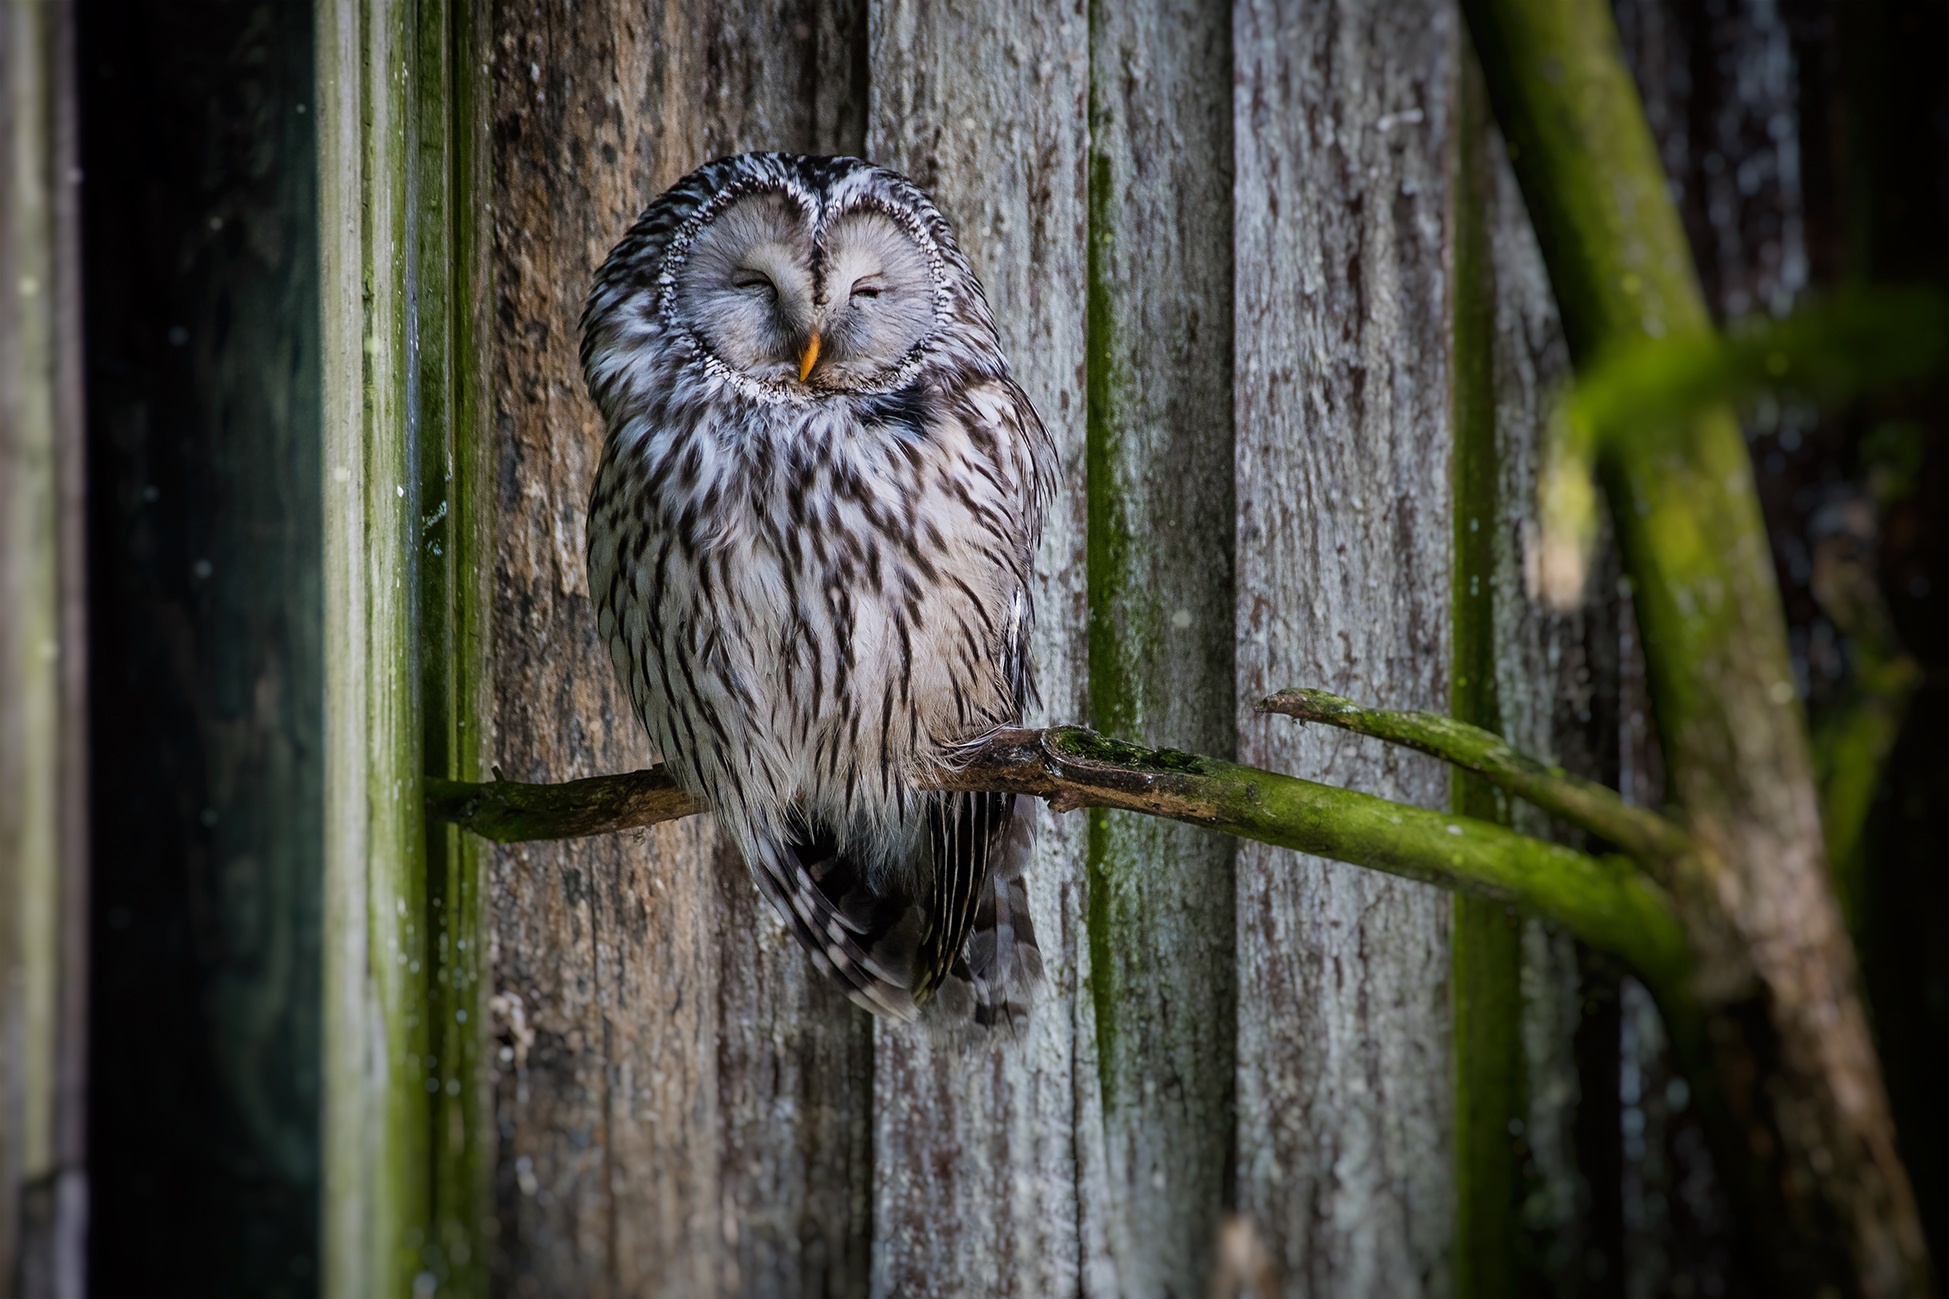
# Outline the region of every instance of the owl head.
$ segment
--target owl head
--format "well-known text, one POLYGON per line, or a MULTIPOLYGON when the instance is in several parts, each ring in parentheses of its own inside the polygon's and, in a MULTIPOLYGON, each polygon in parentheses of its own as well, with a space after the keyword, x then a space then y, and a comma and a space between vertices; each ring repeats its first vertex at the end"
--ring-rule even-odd
POLYGON ((925 194, 904 176, 858 159, 757 153, 722 159, 701 167, 657 199, 610 255, 599 273, 584 318, 583 360, 593 394, 607 410, 622 391, 653 378, 644 371, 674 363, 702 371, 759 399, 797 402, 893 391, 910 384, 930 362, 945 360, 997 373, 1005 372, 985 298, 945 219, 925 194))

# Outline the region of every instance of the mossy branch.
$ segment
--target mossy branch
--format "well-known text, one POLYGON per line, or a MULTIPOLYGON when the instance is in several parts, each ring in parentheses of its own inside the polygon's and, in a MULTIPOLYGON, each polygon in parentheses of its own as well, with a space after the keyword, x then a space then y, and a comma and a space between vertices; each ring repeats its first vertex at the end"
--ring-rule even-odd
POLYGON ((539 784, 500 780, 480 784, 429 777, 425 783, 426 814, 432 820, 450 823, 498 843, 575 838, 641 828, 705 811, 704 806, 685 792, 662 766, 649 769, 553 784, 539 784))
MULTIPOLYGON (((1592 467, 1600 478, 1633 594, 1672 800, 1701 849, 1680 866, 1675 886, 1699 970, 1746 969, 1751 990, 1715 989, 1699 1022, 1673 1026, 1721 1176, 1731 1193, 1759 1288, 1778 1294, 1916 1295, 1930 1290, 1930 1263, 1908 1177, 1897 1152, 1879 1064, 1855 988, 1852 952, 1830 893, 1807 735, 1795 698, 1785 623, 1748 449, 1730 405, 1758 385, 1788 385, 1827 401, 1949 360, 1949 313, 1920 297, 1912 314, 1887 297, 1839 299, 1806 315, 1718 340, 1606 0, 1463 0, 1462 6, 1580 373, 1545 464, 1581 474, 1578 484, 1544 484, 1542 572, 1580 555, 1590 529, 1548 507, 1588 499, 1592 467)), ((1544 592, 1561 600, 1572 582, 1544 592)))
MULTIPOLYGON (((1047 799, 1057 811, 1099 806, 1159 816, 1529 908, 1566 926, 1590 945, 1621 957, 1668 995, 1682 996, 1690 964, 1685 935, 1663 891, 1621 858, 1600 859, 1499 826, 1210 758, 1125 744, 1081 728, 1007 729, 965 750, 930 783, 937 789, 1009 792, 1047 799)), ((648 826, 703 810, 661 768, 552 785, 427 781, 427 815, 501 842, 582 836, 648 826)))
POLYGON ((1671 862, 1693 850, 1690 838, 1683 828, 1653 810, 1627 804, 1616 792, 1517 750, 1489 731, 1434 712, 1373 710, 1324 690, 1288 689, 1262 700, 1257 709, 1336 727, 1415 749, 1480 775, 1498 787, 1620 848, 1660 881, 1668 883, 1671 862))
POLYGON ((1566 393, 1551 421, 1539 489, 1540 548, 1537 567, 1541 595, 1557 608, 1573 607, 1582 600, 1583 579, 1597 532, 1598 493, 1593 479, 1607 446, 1618 437, 1649 439, 1685 436, 1691 420, 1714 409, 1748 403, 1765 394, 1787 394, 1828 406, 1949 368, 1949 301, 1928 290, 1862 290, 1815 302, 1786 317, 1743 322, 1722 337, 1706 328, 1632 340, 1606 347, 1566 393))

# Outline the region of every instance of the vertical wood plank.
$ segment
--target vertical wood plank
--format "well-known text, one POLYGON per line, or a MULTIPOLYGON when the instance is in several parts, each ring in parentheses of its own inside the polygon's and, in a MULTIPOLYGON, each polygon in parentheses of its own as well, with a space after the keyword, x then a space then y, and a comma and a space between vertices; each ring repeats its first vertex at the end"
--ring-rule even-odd
MULTIPOLYGON (((1251 702, 1278 686, 1315 685, 1396 708, 1447 705, 1450 642, 1449 171, 1458 20, 1446 4, 1240 2, 1234 6, 1238 662, 1241 760, 1438 808, 1447 802, 1447 777, 1434 763, 1362 740, 1251 714, 1251 702)), ((1257 846, 1241 845, 1238 858, 1239 1050, 1238 1202, 1266 1231, 1289 1293, 1447 1294, 1455 1180, 1447 1151, 1451 1124, 1448 897, 1421 887, 1257 846)))
MULTIPOLYGON (((1567 350, 1539 250, 1471 56, 1464 65, 1457 182, 1457 360, 1458 430, 1457 502, 1457 715, 1494 729, 1520 747, 1605 784, 1616 781, 1617 687, 1614 626, 1603 601, 1573 614, 1553 614, 1528 598, 1525 575, 1526 538, 1534 535, 1539 448, 1552 403, 1570 374, 1567 350), (1473 454, 1474 474, 1459 467, 1473 454)), ((1458 1292, 1488 1295, 1538 1287, 1568 1294, 1623 1269, 1598 1226, 1591 1185, 1610 1165, 1592 1159, 1584 1129, 1603 1120, 1603 1097, 1585 1097, 1585 1082, 1616 1092, 1615 1054, 1585 1079, 1578 1055, 1579 1034, 1588 1034, 1584 964, 1574 939, 1546 923, 1458 899, 1456 930, 1458 1086, 1458 1292), (1495 945, 1496 978, 1469 991, 1478 1004, 1464 1006, 1466 930, 1479 948, 1495 945), (1494 1097, 1470 1084, 1487 1076, 1494 1097)), ((1477 790, 1466 797, 1475 812, 1545 838, 1554 833, 1549 818, 1526 804, 1477 790)))
MULTIPOLYGON (((871 1036, 867 1021, 816 975, 703 818, 629 838, 524 846, 491 855, 489 933, 496 1062, 498 1284, 516 1293, 857 1293, 865 1287, 871 1036)), ((701 161, 749 148, 858 153, 864 121, 863 6, 854 0, 749 0, 711 7, 553 1, 493 6, 494 448, 499 482, 493 644, 494 758, 508 777, 557 780, 642 766, 651 756, 596 634, 583 571, 584 507, 601 444, 600 420, 581 389, 577 322, 595 267, 643 207, 701 161)))
MULTIPOLYGON (((1570 377, 1568 353, 1541 257, 1500 137, 1486 111, 1472 125, 1481 135, 1477 156, 1494 298, 1492 328, 1496 491, 1492 518, 1493 564, 1483 580, 1490 587, 1499 729, 1510 742, 1594 780, 1614 783, 1616 743, 1615 629, 1602 602, 1573 614, 1554 614, 1528 599, 1524 544, 1535 531, 1537 471, 1550 404, 1570 377)), ((1603 1246, 1595 1229, 1589 1178, 1602 1175, 1580 1143, 1579 1125, 1587 1122, 1577 1035, 1585 1029, 1584 962, 1573 938, 1532 917, 1522 922, 1519 980, 1522 1083, 1511 1153, 1523 1175, 1516 1188, 1523 1283, 1570 1293, 1587 1284, 1594 1258, 1606 1270, 1620 1267, 1615 1257, 1596 1259, 1603 1246)), ((1513 803, 1508 816, 1517 829, 1547 838, 1550 819, 1528 805, 1513 803)))
MULTIPOLYGON (((420 702, 425 772, 446 778, 478 781, 486 775, 490 617, 493 544, 489 409, 490 317, 486 23, 477 6, 422 0, 416 8, 411 60, 416 89, 409 184, 413 221, 412 322, 417 373, 408 420, 415 439, 420 702)), ((428 987, 429 1038, 424 1084, 429 1095, 429 1224, 421 1276, 445 1296, 480 1296, 489 1292, 490 1171, 496 1142, 482 1050, 487 1046, 481 841, 450 826, 427 825, 424 962, 432 973, 428 987)))
MULTIPOLYGON (((1088 421, 1089 722, 1116 738, 1229 758, 1235 748, 1233 587, 1231 26, 1223 7, 1186 2, 1091 6, 1088 421)), ((1228 1200, 1234 1043, 1232 840, 1158 819, 1097 811, 1091 820, 1089 941, 1109 1189, 1108 1238, 1123 1295, 1197 1294, 1208 1285, 1219 1217, 1228 1200)))
POLYGON ((0 606, 8 610, 0 636, 0 1296, 38 1292, 79 1295, 85 1287, 85 1129, 87 876, 86 683, 78 257, 72 9, 64 0, 22 0, 0 9, 0 606))
MULTIPOLYGON (((1013 369, 1055 437, 1065 474, 1037 559, 1037 623, 1034 648, 1041 698, 1039 717, 1056 720, 1084 716, 1086 624, 1084 454, 1088 16, 1084 3, 984 5, 890 0, 871 9, 869 156, 909 175, 937 198, 986 287, 1013 369)), ((874 1244, 872 1293, 887 1296, 1114 1293, 1117 1285, 1104 1269, 1100 1116, 1085 934, 1085 820, 1042 813, 1029 890, 1047 973, 1028 1026, 1019 1038, 964 1044, 929 1036, 924 1028, 876 1025, 874 1069, 874 1244)))
POLYGON ((323 1289, 333 1296, 409 1293, 421 1270, 428 1223, 427 975, 424 943, 425 847, 419 792, 424 759, 417 696, 417 482, 413 394, 413 251, 409 199, 416 90, 413 6, 384 0, 321 0, 317 12, 325 478, 325 1036, 323 1289))

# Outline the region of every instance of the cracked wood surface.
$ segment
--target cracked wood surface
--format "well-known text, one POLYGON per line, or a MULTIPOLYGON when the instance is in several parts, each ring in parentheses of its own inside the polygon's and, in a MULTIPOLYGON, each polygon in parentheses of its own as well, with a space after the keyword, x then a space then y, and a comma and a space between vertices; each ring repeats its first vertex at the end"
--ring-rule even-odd
MULTIPOLYGON (((1095 7, 1092 24, 1089 381, 1090 722, 1113 737, 1229 758, 1235 751, 1233 623, 1232 202, 1231 25, 1225 8, 1190 0, 1095 7)), ((1233 842, 1221 836, 1151 818, 1108 812, 1092 815, 1090 932, 1109 1197, 1107 1245, 1123 1296, 1197 1294, 1208 1285, 1230 1178, 1235 1022, 1233 842)))
MULTIPOLYGON (((1134 738, 1248 761, 1444 808, 1448 782, 1433 760, 1249 712, 1268 689, 1307 680, 1390 707, 1446 707, 1450 629, 1448 193, 1458 24, 1446 4, 1236 5, 1228 23, 1186 8, 1092 17, 1085 6, 738 4, 710 15, 502 0, 493 34, 498 522, 495 753, 509 779, 560 780, 640 767, 650 756, 596 642, 582 575, 582 511, 600 440, 575 364, 576 319, 591 270, 640 206, 702 159, 749 147, 862 150, 932 190, 982 276, 1020 378, 1062 447, 1064 480, 1038 559, 1040 711, 1029 721, 1127 722, 1134 738), (1132 674, 1132 708, 1089 688, 1085 479, 1094 467, 1138 546, 1127 559, 1109 659, 1132 674), (1095 232, 1116 237, 1089 274, 1092 159, 1105 186, 1095 232), (1087 388, 1097 354, 1130 366, 1122 387, 1087 388), (1106 399, 1097 452, 1085 433, 1090 398, 1106 399), (1214 103, 1189 92, 1223 71, 1214 103)), ((1021 1040, 974 1047, 863 1019, 817 981, 702 817, 610 840, 509 845, 491 856, 491 958, 500 1039, 497 1286, 511 1293, 1151 1294, 1198 1292, 1217 1214, 1233 1198, 1257 1218, 1291 1293, 1444 1292, 1452 1221, 1447 897, 1417 885, 1248 845, 1231 896, 1206 887, 1233 850, 1196 830, 1148 825, 1104 842, 1132 860, 1197 863, 1104 929, 1120 995, 1106 1088, 1092 976, 1086 818, 1043 814, 1030 886, 1049 976, 1021 1040)))
MULTIPOLYGON (((1240 760, 1432 807, 1447 806, 1448 777, 1432 759, 1250 712, 1255 701, 1294 680, 1399 708, 1447 708, 1451 635, 1449 163, 1460 23, 1447 4, 1240 2, 1233 7, 1236 164, 1235 218, 1238 747, 1240 760)), ((1238 1203, 1265 1231, 1289 1293, 1428 1295, 1447 1293, 1454 1211, 1448 897, 1432 890, 1322 860, 1297 870, 1270 848, 1241 844, 1238 856, 1238 1203)))

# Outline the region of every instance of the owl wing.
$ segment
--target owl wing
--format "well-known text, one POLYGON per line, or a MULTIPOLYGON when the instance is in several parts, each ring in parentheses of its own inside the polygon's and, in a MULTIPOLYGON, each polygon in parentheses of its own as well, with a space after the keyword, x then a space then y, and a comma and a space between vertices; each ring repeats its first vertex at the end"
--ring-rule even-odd
POLYGON ((919 920, 908 897, 874 890, 870 877, 857 860, 841 851, 834 835, 822 828, 806 829, 786 840, 761 843, 746 855, 756 883, 815 962, 856 1003, 871 1012, 901 1020, 913 1020, 919 1007, 913 992, 913 964, 919 920))
MULTIPOLYGON (((935 997, 948 1017, 969 1017, 978 1025, 1016 1024, 1027 1011, 1029 990, 1040 977, 1042 964, 1028 905, 1025 874, 1034 843, 1035 800, 994 793, 958 793, 940 796, 929 806, 923 912, 934 920, 923 936, 915 964, 916 1000, 935 997)), ((1015 484, 1017 531, 1012 539, 1018 584, 998 651, 1001 670, 1012 692, 1015 722, 1035 698, 1031 653, 1033 549, 1058 475, 1054 445, 1027 395, 1010 380, 984 385, 961 405, 960 417, 988 425, 992 436, 980 440, 993 449, 1001 476, 1015 484)))
MULTIPOLYGON (((1042 965, 1028 904, 1025 873, 1033 844, 1035 801, 985 791, 923 796, 921 860, 904 872, 869 872, 840 850, 832 836, 809 827, 758 860, 760 883, 817 961, 855 1001, 870 1010, 909 1019, 931 999, 947 1020, 969 1020, 982 1027, 1020 1022, 1042 965)), ((987 432, 975 442, 992 456, 987 471, 1014 507, 1006 512, 1015 589, 1002 635, 991 651, 1010 691, 1014 722, 1034 697, 1030 655, 1032 551, 1055 479, 1055 450, 1032 405, 1019 387, 1005 379, 973 386, 947 405, 952 416, 987 432)))
POLYGON ((949 1019, 969 1019, 983 1027, 1017 1023, 1028 1011, 1028 993, 1041 974, 1041 958, 1029 911, 1025 875, 1033 843, 1034 801, 990 792, 944 795, 930 812, 930 838, 934 859, 930 878, 933 895, 922 910, 946 921, 924 937, 917 966, 917 999, 933 998, 949 1019))
POLYGON ((905 1020, 934 998, 949 1019, 970 1019, 982 1027, 1018 1021, 1027 1011, 1029 990, 1041 974, 1041 959, 1029 911, 1024 873, 1033 842, 1034 802, 1006 794, 967 792, 930 796, 926 812, 926 868, 896 881, 877 881, 825 831, 809 830, 752 854, 759 885, 819 967, 853 1000, 869 1011, 905 1020))

